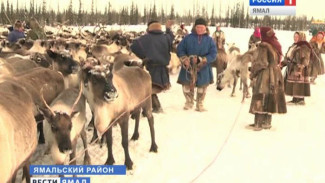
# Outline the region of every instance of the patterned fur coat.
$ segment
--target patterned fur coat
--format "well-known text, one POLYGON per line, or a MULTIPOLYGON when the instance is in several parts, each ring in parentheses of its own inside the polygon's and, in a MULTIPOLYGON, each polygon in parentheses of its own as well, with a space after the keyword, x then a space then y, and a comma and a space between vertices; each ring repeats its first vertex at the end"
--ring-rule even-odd
POLYGON ((252 63, 251 74, 251 78, 254 82, 253 90, 253 94, 250 108, 249 112, 253 114, 262 114, 283 113, 287 113, 284 91, 284 86, 283 77, 280 68, 278 67, 279 59, 275 49, 268 43, 262 42, 258 47, 256 56, 252 63))

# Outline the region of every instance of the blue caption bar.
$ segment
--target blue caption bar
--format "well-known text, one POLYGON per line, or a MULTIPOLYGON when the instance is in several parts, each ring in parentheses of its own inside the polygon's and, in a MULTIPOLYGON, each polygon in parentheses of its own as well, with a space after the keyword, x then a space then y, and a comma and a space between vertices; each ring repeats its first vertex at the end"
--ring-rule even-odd
POLYGON ((30 165, 30 174, 33 175, 126 175, 126 166, 124 165, 30 165))
POLYGON ((250 6, 284 6, 285 4, 285 0, 250 0, 250 6))
POLYGON ((60 179, 60 183, 90 183, 90 178, 88 177, 61 177, 60 179))

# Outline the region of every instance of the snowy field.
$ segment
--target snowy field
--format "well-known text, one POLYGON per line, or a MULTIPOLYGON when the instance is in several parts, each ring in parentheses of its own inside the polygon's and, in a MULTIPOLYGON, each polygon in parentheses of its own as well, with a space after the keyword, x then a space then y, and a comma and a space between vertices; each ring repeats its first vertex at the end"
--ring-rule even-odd
MULTIPOLYGON (((133 170, 127 172, 127 176, 91 176, 91 183, 113 182, 118 183, 181 183, 186 182, 211 183, 215 182, 223 183, 325 183, 325 119, 324 115, 325 107, 325 76, 320 77, 316 80, 317 84, 311 86, 311 97, 306 98, 306 106, 287 105, 288 113, 283 115, 273 115, 272 126, 271 130, 253 131, 246 126, 254 122, 254 116, 248 113, 250 102, 250 98, 241 103, 241 91, 236 91, 237 97, 230 97, 231 89, 227 88, 219 92, 214 84, 208 87, 205 106, 209 110, 201 113, 194 110, 184 111, 183 106, 185 101, 180 84, 175 83, 178 75, 171 75, 172 89, 158 95, 165 113, 154 114, 155 121, 156 139, 158 147, 158 153, 149 153, 150 143, 150 134, 146 118, 141 117, 140 126, 140 137, 138 141, 129 141, 130 156, 134 163, 133 170)), ((223 28, 226 36, 226 43, 234 42, 244 53, 247 49, 249 37, 253 31, 252 29, 245 29, 223 28)), ((116 164, 124 164, 124 153, 121 144, 120 126, 113 126, 113 152, 116 164)), ((92 159, 92 164, 102 164, 107 160, 107 147, 100 148, 98 143, 89 147, 90 154, 92 159)), ((32 164, 53 164, 52 160, 50 155, 44 155, 44 145, 40 145, 32 159, 32 164)), ((285 53, 293 41, 293 31, 275 31, 285 53)), ((130 139, 134 128, 134 121, 130 119, 129 132, 130 139)), ((83 150, 81 140, 78 140, 78 151, 83 150)), ((83 156, 77 160, 77 164, 82 164, 83 156)), ((89 142, 92 131, 88 131, 89 142)), ((88 111, 88 120, 92 116, 88 111)), ((292 100, 287 95, 287 101, 292 100)))

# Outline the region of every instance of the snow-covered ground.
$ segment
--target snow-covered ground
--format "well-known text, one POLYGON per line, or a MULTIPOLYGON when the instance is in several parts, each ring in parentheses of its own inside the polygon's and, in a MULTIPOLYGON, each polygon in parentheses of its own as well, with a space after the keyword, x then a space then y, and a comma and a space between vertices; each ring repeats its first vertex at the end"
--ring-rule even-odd
MULTIPOLYGON (((325 183, 325 119, 324 115, 325 107, 325 76, 320 77, 316 80, 317 84, 311 86, 312 97, 306 98, 306 106, 287 105, 288 113, 281 115, 273 115, 272 126, 271 130, 253 131, 246 126, 254 122, 254 116, 248 113, 251 98, 241 103, 241 91, 237 90, 237 97, 230 97, 231 89, 227 88, 220 92, 216 90, 215 85, 209 85, 204 106, 209 110, 201 113, 194 110, 184 111, 183 106, 185 101, 180 84, 176 83, 177 75, 171 75, 172 89, 158 95, 165 113, 154 114, 155 121, 156 139, 158 147, 158 153, 149 153, 150 143, 150 134, 146 118, 142 118, 140 122, 140 137, 138 141, 129 141, 130 156, 134 164, 133 170, 127 172, 127 176, 91 176, 91 183, 113 182, 118 183, 142 183, 146 182, 167 183, 199 182, 238 183, 325 183)), ((226 43, 234 42, 243 52, 247 50, 247 43, 253 30, 243 29, 223 28, 226 35, 226 43)), ((120 126, 113 126, 113 132, 114 140, 113 151, 116 164, 124 164, 124 153, 121 144, 120 126)), ((92 158, 92 164, 103 164, 107 157, 107 150, 105 146, 101 149, 97 143, 89 147, 90 154, 92 158)), ((52 164, 51 155, 44 155, 44 145, 40 145, 32 159, 32 164, 52 164)), ((293 31, 275 31, 284 51, 293 43, 293 31)), ((134 121, 130 119, 129 136, 131 137, 134 127, 134 121)), ((78 151, 83 150, 80 139, 78 145, 78 151)), ((79 157, 77 164, 81 164, 83 158, 79 157)), ((88 131, 89 138, 93 131, 88 131)), ((291 101, 291 96, 286 98, 291 101)))

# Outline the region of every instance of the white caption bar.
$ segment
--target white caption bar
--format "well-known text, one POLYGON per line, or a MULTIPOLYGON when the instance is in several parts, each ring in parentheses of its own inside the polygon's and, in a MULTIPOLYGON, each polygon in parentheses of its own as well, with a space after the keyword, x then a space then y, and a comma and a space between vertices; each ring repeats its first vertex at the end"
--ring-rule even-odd
POLYGON ((294 6, 250 6, 250 15, 296 15, 296 7, 294 6))

